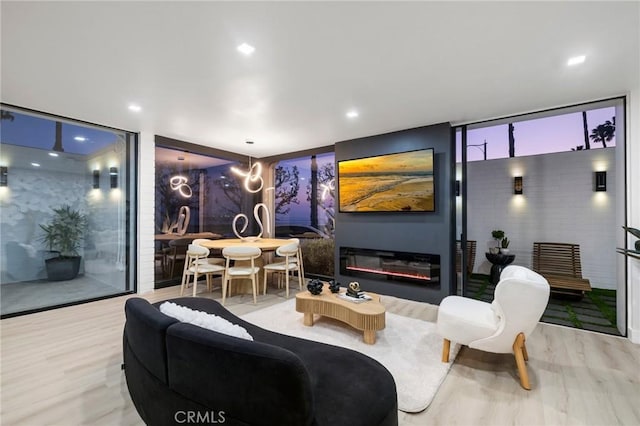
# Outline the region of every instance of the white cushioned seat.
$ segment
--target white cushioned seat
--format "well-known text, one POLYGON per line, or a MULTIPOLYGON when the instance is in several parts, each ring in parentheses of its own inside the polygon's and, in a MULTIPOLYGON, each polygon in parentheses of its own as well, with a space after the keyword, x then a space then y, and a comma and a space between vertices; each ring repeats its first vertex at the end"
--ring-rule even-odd
POLYGON ((513 353, 518 367, 522 388, 531 389, 525 363, 528 358, 525 343, 526 338, 533 332, 547 305, 550 291, 549 284, 545 278, 533 271, 521 266, 509 265, 503 271, 499 282, 496 286, 492 303, 488 303, 459 296, 449 296, 443 299, 439 308, 437 320, 437 331, 444 339, 442 361, 449 362, 450 341, 466 345, 472 348, 495 353, 513 353))
POLYGON ((498 324, 493 310, 491 304, 473 299, 456 296, 451 296, 444 299, 439 307, 438 314, 437 330, 440 335, 447 336, 451 340, 464 345, 468 345, 475 340, 483 339, 492 335, 498 330, 498 324))

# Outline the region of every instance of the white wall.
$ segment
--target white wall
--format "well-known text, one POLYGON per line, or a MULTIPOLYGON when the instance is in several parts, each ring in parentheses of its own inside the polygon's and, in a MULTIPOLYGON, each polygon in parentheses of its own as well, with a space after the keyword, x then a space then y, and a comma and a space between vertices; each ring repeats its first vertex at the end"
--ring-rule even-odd
POLYGON ((155 264, 154 260, 155 242, 154 238, 155 230, 154 222, 155 218, 155 141, 153 133, 142 131, 140 135, 139 146, 138 173, 139 187, 138 198, 138 266, 137 289, 138 293, 145 293, 154 290, 154 272, 155 264))
POLYGON ((488 273, 491 266, 484 254, 489 246, 495 244, 491 237, 491 230, 502 229, 511 241, 509 248, 516 257, 515 264, 531 267, 533 241, 576 243, 580 245, 583 275, 590 280, 593 287, 616 289, 616 247, 615 230, 616 226, 615 207, 615 148, 606 148, 473 162, 467 164, 468 188, 468 239, 478 241, 475 268, 475 272, 488 273), (593 177, 596 170, 607 170, 607 192, 593 192, 593 177), (513 176, 523 176, 524 194, 513 195, 513 176))

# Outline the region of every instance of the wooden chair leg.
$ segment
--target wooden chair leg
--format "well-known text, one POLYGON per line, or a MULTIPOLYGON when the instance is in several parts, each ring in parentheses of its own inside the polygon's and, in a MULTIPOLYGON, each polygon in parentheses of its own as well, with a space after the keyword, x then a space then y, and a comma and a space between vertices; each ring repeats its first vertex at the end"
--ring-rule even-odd
POLYGON ((526 350, 527 349, 523 350, 524 346, 524 342, 525 338, 523 333, 519 333, 516 337, 513 347, 514 354, 520 377, 521 386, 527 390, 531 389, 526 365, 524 351, 526 354, 526 350))
POLYGON ((257 274, 253 274, 251 278, 252 278, 252 283, 253 299, 255 305, 257 302, 257 296, 256 298, 257 290, 257 274))
POLYGON ((223 277, 222 288, 222 304, 224 307, 226 296, 226 295, 228 284, 227 274, 225 273, 223 277))
POLYGON ((196 267, 196 271, 194 274, 193 291, 193 297, 196 297, 197 285, 198 280, 197 265, 196 267))
POLYGON ((526 340, 524 336, 523 335, 522 342, 522 348, 523 356, 525 361, 528 361, 528 353, 526 347, 526 340))
POLYGON ((450 340, 446 339, 444 339, 443 343, 442 362, 448 363, 449 362, 450 342, 451 344, 450 340))

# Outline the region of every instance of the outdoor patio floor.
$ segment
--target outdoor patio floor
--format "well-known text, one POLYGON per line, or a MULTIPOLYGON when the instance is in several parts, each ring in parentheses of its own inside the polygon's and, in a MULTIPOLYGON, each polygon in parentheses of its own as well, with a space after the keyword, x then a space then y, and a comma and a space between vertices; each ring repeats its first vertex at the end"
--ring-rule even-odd
MULTIPOLYGON (((557 295, 552 293, 549 302, 541 320, 543 322, 620 336, 616 323, 616 290, 595 289, 587 293, 582 299, 572 296, 557 295)), ((489 283, 489 276, 474 274, 470 278, 465 294, 468 297, 488 302, 493 300, 495 285, 489 283)))

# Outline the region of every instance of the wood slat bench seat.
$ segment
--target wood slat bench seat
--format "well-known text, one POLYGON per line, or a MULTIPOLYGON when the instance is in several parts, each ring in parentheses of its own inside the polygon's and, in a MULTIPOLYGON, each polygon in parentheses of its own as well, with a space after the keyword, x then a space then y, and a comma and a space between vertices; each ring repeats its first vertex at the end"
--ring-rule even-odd
POLYGON ((560 293, 569 293, 574 294, 579 291, 582 294, 587 291, 591 291, 591 286, 589 280, 582 277, 580 254, 580 246, 577 244, 566 243, 534 242, 533 257, 533 270, 545 277, 548 281, 552 291, 560 293))

